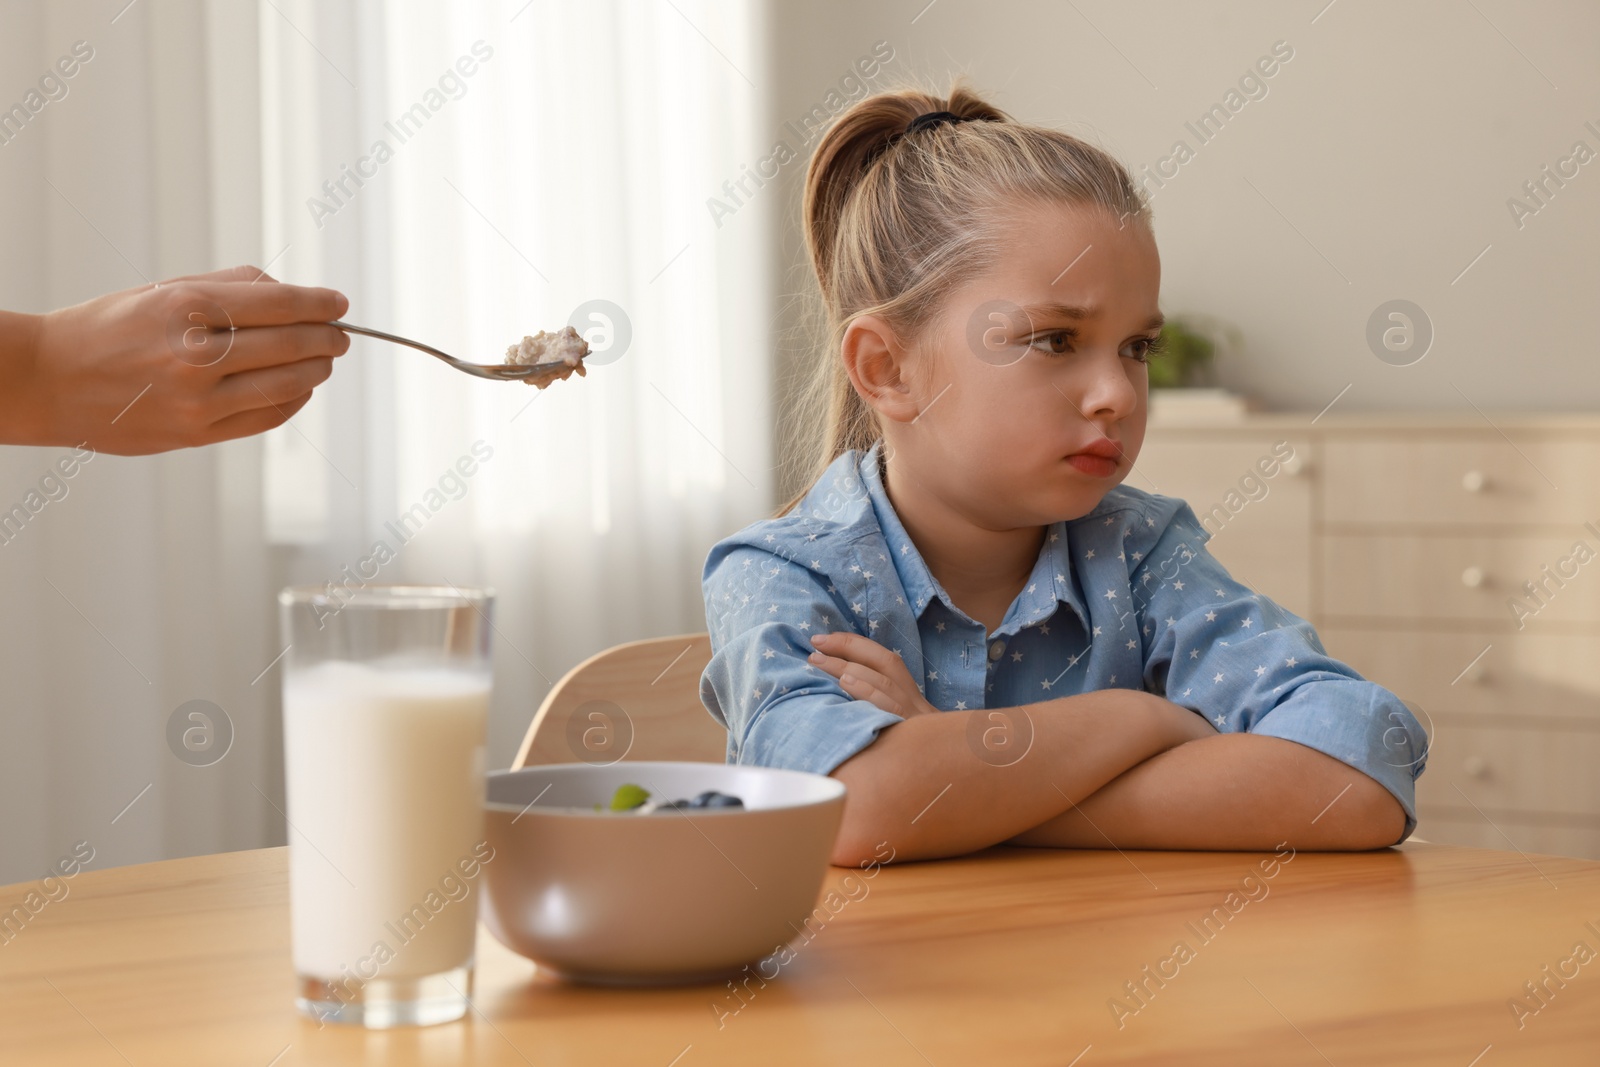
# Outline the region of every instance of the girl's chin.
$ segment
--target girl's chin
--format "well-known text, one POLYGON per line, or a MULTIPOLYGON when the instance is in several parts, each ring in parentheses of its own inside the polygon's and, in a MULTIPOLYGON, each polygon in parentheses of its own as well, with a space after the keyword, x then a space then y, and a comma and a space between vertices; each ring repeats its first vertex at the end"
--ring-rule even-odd
POLYGON ((1036 525, 1048 525, 1055 522, 1070 522, 1081 518, 1093 511, 1115 483, 1110 479, 1105 480, 1074 478, 1078 484, 1069 489, 1037 496, 1029 509, 1037 519, 1036 525))

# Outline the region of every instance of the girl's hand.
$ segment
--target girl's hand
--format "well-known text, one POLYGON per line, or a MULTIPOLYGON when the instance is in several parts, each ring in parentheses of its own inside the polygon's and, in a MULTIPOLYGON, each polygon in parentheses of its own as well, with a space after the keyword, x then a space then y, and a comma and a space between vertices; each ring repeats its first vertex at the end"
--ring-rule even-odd
POLYGON ((852 698, 866 700, 885 711, 906 718, 940 711, 926 700, 900 656, 869 638, 848 631, 814 635, 811 640, 818 650, 810 655, 809 661, 839 680, 841 686, 852 698))

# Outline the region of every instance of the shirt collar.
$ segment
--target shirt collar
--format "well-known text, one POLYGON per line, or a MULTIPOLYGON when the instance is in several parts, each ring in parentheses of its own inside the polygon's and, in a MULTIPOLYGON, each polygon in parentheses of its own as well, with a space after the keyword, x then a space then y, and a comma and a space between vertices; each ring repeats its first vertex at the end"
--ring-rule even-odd
MULTIPOLYGON (((952 611, 958 610, 927 566, 890 503, 881 473, 882 440, 860 455, 858 471, 902 585, 918 618, 935 597, 952 611)), ((1056 610, 1058 602, 1068 604, 1087 628, 1087 613, 1078 596, 1072 573, 1065 521, 1049 524, 1041 550, 1028 580, 997 633, 1011 633, 1031 624, 1046 621, 1056 610)))

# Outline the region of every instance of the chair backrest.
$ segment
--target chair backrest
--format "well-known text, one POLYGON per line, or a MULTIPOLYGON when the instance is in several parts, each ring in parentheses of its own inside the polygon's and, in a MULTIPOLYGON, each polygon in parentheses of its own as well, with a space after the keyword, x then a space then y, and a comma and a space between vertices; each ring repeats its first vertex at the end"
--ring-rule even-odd
POLYGON ((535 714, 511 769, 533 764, 584 762, 609 763, 619 759, 724 762, 727 734, 699 700, 699 678, 712 657, 708 633, 697 633, 625 643, 600 652, 571 669, 550 691, 535 714))

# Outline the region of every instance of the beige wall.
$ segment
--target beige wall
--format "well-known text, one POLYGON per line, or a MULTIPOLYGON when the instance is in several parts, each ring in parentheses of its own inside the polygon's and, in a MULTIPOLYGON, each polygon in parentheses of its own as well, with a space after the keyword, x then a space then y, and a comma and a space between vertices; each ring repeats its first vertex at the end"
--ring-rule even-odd
MULTIPOLYGON (((1519 226, 1506 204, 1526 183, 1571 154, 1577 140, 1600 152, 1600 5, 1576 0, 1376 3, 1357 0, 1220 4, 938 0, 864 4, 839 0, 802 4, 774 3, 774 134, 818 103, 879 39, 896 53, 878 84, 898 75, 922 78, 941 88, 958 72, 1016 118, 1060 127, 1108 148, 1138 175, 1186 141, 1195 154, 1152 198, 1163 265, 1163 311, 1206 311, 1240 327, 1244 348, 1218 367, 1223 385, 1255 394, 1269 407, 1319 410, 1349 385, 1336 409, 1594 409, 1600 402, 1592 303, 1600 281, 1600 158, 1584 166, 1519 226), (1419 304, 1433 324, 1435 339, 1426 357, 1407 367, 1380 362, 1366 344, 1367 321, 1378 305, 1398 297, 1419 304), (1187 129, 1282 40, 1294 52, 1207 144, 1187 129)), ((794 295, 810 284, 798 235, 801 158, 761 192, 779 198, 778 276, 791 330, 796 327, 794 295)), ((815 353, 792 341, 781 356, 788 371, 815 353)))

